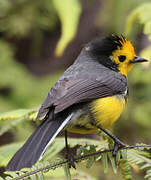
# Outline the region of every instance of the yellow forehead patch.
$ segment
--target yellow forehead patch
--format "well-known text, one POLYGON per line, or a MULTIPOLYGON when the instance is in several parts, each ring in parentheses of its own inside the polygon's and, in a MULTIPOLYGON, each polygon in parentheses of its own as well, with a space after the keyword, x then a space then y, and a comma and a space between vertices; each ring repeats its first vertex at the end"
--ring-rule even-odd
POLYGON ((125 74, 123 75, 127 76, 129 71, 130 71, 133 66, 134 65, 128 62, 132 61, 135 57, 135 51, 133 46, 130 41, 125 38, 121 37, 119 41, 118 43, 117 41, 117 44, 120 43, 120 45, 117 45, 117 50, 115 50, 112 52, 112 56, 110 57, 112 60, 113 61, 118 65, 118 68, 121 74, 125 74), (124 61, 120 63, 119 56, 124 56, 126 57, 124 61))
POLYGON ((118 46, 118 49, 114 51, 113 50, 113 54, 112 52, 113 56, 117 56, 117 57, 121 55, 127 56, 126 57, 126 62, 127 62, 134 59, 135 55, 135 51, 133 46, 130 41, 121 37, 121 41, 120 42, 122 46, 123 47, 118 46))
POLYGON ((129 53, 130 53, 133 58, 134 58, 135 54, 135 51, 133 46, 129 40, 124 41, 126 42, 123 41, 122 46, 123 44, 122 49, 122 51, 126 53, 126 54, 129 53))

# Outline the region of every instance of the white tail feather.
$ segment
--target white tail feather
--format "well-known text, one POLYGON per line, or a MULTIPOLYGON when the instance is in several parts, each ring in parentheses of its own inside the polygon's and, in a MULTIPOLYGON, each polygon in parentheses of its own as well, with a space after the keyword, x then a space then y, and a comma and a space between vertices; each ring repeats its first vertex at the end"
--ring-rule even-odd
POLYGON ((70 114, 63 122, 57 130, 56 132, 52 137, 42 152, 40 156, 39 160, 41 160, 43 155, 44 154, 48 147, 53 141, 58 134, 65 126, 71 118, 73 114, 70 114))

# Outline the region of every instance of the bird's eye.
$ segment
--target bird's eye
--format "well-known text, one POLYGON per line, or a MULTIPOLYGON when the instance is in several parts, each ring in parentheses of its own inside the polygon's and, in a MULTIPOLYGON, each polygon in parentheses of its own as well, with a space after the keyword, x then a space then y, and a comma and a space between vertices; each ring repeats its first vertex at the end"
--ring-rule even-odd
POLYGON ((124 62, 126 58, 126 56, 122 55, 120 56, 118 56, 120 62, 124 62))

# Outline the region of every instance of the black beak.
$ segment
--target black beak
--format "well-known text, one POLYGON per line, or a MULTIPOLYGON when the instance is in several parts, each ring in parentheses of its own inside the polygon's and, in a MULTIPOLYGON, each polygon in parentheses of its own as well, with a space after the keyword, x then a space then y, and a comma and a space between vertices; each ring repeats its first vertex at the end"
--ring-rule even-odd
POLYGON ((137 56, 135 56, 134 61, 133 59, 130 63, 132 64, 144 62, 145 62, 149 61, 141 57, 137 56))

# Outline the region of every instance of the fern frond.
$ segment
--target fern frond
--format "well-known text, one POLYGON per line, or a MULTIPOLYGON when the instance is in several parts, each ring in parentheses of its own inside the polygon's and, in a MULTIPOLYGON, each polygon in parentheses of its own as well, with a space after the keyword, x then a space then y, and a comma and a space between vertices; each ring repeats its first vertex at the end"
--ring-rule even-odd
POLYGON ((150 179, 151 177, 151 158, 146 157, 149 156, 150 153, 145 151, 140 151, 136 150, 132 149, 134 150, 129 150, 127 154, 127 157, 129 162, 132 167, 133 167, 133 164, 138 166, 140 170, 142 170, 146 173, 145 178, 146 179, 150 179))
POLYGON ((36 112, 36 110, 28 109, 19 109, 17 110, 11 111, 3 113, 0 113, 0 121, 3 120, 9 120, 7 119, 12 120, 17 119, 22 117, 26 115, 30 116, 32 114, 36 112))
POLYGON ((23 142, 15 142, 17 143, 13 143, 6 145, 0 146, 0 166, 6 166, 8 162, 15 153, 23 144, 23 142))
MULTIPOLYGON (((108 147, 108 143, 105 141, 101 141, 101 142, 97 140, 82 138, 79 139, 75 138, 69 138, 68 141, 68 143, 71 148, 77 146, 77 144, 81 146, 81 147, 77 149, 77 156, 78 156, 94 152, 94 149, 96 150, 95 151, 107 149, 108 147), (91 147, 95 146, 95 148, 94 148, 91 147)), ((57 154, 62 150, 63 150, 65 146, 64 137, 59 137, 55 139, 52 145, 53 146, 50 146, 46 152, 43 157, 44 160, 48 160, 46 161, 53 159, 51 158, 57 155, 55 154, 57 154)))
POLYGON ((122 176, 124 180, 132 180, 132 177, 131 168, 129 164, 127 159, 120 159, 119 163, 122 176))
POLYGON ((0 116, 0 136, 7 132, 9 130, 18 126, 18 124, 20 124, 24 122, 28 119, 29 120, 34 120, 36 117, 37 111, 35 110, 31 110, 23 109, 25 110, 20 109, 20 110, 13 111, 5 113, 1 113, 0 116))
POLYGON ((10 175, 6 177, 7 179, 12 178, 13 178, 13 180, 27 179, 26 178, 29 180, 44 180, 44 173, 46 173, 49 169, 50 165, 51 166, 53 165, 48 162, 42 162, 37 164, 33 166, 31 167, 33 168, 24 168, 19 171, 11 172, 13 171, 6 171, 5 174, 10 175))
POLYGON ((140 23, 144 25, 143 31, 145 35, 146 34, 149 38, 150 40, 151 38, 151 27, 150 29, 151 23, 151 13, 150 15, 151 7, 151 2, 146 2, 141 4, 133 10, 128 17, 127 22, 126 29, 126 33, 129 34, 130 34, 130 33, 133 29, 134 21, 135 23, 138 19, 140 23))
POLYGON ((70 169, 67 163, 64 167, 64 169, 66 177, 67 180, 72 180, 71 177, 70 169))
POLYGON ((116 175, 117 172, 117 165, 116 160, 118 160, 114 158, 112 154, 112 152, 108 152, 107 155, 108 153, 108 159, 110 160, 113 171, 116 175))
MULTIPOLYGON (((77 163, 84 160, 87 160, 87 168, 91 167, 93 163, 100 159, 101 159, 105 174, 108 170, 109 162, 112 162, 110 163, 113 169, 114 173, 116 173, 118 165, 119 163, 121 171, 124 180, 131 180, 132 178, 131 171, 131 167, 129 166, 138 166, 140 171, 142 170, 146 173, 145 176, 146 180, 151 178, 151 146, 149 145, 145 145, 129 146, 121 148, 117 154, 116 158, 113 157, 112 154, 113 149, 109 150, 108 148, 108 144, 105 140, 101 142, 97 140, 87 139, 83 138, 85 139, 79 139, 80 141, 79 145, 83 145, 77 149, 77 153, 74 157, 74 161, 77 163), (86 146, 82 146, 85 145, 86 143, 86 146)), ((25 168, 20 171, 13 172, 9 172, 9 177, 7 177, 8 179, 13 178, 14 178, 14 180, 24 179, 25 178, 30 177, 30 179, 36 179, 40 180, 44 178, 44 174, 46 171, 67 165, 68 161, 66 160, 59 160, 52 164, 53 163, 47 162, 38 162, 36 165, 29 169, 25 168)), ((56 139, 52 145, 48 149, 48 150, 44 156, 43 160, 51 159, 59 153, 64 147, 64 138, 56 138, 56 139), (49 158, 49 154, 50 156, 51 158, 49 158)), ((77 138, 70 138, 69 143, 71 147, 73 147, 78 144, 77 143, 77 138)), ((66 168, 66 173, 70 178, 70 174, 69 169, 66 168)))

